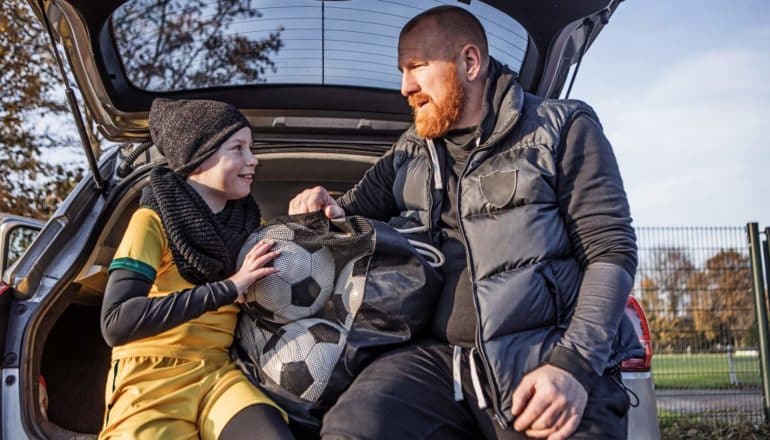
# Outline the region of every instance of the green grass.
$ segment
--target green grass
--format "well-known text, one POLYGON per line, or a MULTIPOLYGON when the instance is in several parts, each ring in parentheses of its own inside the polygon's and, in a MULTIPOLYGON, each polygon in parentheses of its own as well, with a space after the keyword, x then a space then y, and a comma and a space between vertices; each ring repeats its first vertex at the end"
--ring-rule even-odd
POLYGON ((757 440, 770 438, 770 425, 754 423, 746 420, 734 420, 729 422, 705 420, 693 417, 680 417, 675 419, 661 420, 660 426, 662 440, 757 440))
MULTIPOLYGON (((655 385, 659 389, 671 389, 694 388, 703 389, 738 388, 730 383, 729 371, 726 354, 654 354, 652 365, 655 385)), ((735 356, 735 372, 740 383, 740 387, 755 387, 761 385, 759 357, 735 356)))

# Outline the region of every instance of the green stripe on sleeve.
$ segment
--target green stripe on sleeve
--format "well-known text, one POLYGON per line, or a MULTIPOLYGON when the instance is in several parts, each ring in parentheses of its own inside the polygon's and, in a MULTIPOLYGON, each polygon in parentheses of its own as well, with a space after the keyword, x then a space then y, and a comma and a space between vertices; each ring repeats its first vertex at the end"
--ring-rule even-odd
POLYGON ((146 277, 150 282, 154 282, 156 275, 156 270, 151 266, 146 263, 127 257, 114 259, 109 266, 108 272, 111 272, 116 269, 123 269, 132 271, 140 274, 146 277))

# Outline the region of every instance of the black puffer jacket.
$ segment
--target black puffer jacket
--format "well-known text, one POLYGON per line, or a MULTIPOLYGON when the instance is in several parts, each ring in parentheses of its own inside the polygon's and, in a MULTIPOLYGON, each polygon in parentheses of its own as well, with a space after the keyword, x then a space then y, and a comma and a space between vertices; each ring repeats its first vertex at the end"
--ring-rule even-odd
MULTIPOLYGON (((560 207, 561 194, 557 194, 557 178, 567 129, 573 120, 581 115, 596 119, 592 108, 579 101, 545 100, 523 92, 512 71, 492 59, 481 123, 478 129, 480 144, 469 157, 464 171, 459 178, 458 223, 464 238, 478 321, 476 343, 491 390, 497 420, 502 425, 511 425, 511 396, 522 376, 547 360, 562 337, 575 311, 579 289, 588 260, 601 261, 601 255, 621 255, 626 269, 633 278, 636 262, 635 237, 621 180, 601 183, 601 190, 587 189, 616 205, 607 210, 598 209, 585 219, 566 218, 560 207)), ((375 166, 356 187, 338 201, 347 213, 376 217, 395 215, 412 217, 438 234, 441 195, 435 184, 437 159, 428 141, 417 136, 412 126, 396 143, 386 157, 393 165, 385 179, 378 175, 384 169, 375 166), (356 207, 373 204, 361 199, 378 192, 384 196, 373 205, 381 206, 380 212, 362 212, 356 207), (385 181, 391 188, 379 188, 385 181), (380 191, 372 191, 372 184, 380 191)), ((627 358, 643 354, 631 324, 624 315, 618 329, 608 329, 607 334, 616 336, 604 354, 578 353, 581 358, 610 367, 627 358)), ((591 203, 577 195, 573 203, 591 203)))

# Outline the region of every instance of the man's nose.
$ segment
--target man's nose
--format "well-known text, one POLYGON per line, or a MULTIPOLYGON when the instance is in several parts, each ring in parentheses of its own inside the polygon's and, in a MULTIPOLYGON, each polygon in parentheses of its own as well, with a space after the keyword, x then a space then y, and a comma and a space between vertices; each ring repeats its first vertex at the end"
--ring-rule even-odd
POLYGON ((405 98, 419 91, 419 87, 417 83, 414 79, 413 75, 406 71, 402 72, 401 93, 405 98))

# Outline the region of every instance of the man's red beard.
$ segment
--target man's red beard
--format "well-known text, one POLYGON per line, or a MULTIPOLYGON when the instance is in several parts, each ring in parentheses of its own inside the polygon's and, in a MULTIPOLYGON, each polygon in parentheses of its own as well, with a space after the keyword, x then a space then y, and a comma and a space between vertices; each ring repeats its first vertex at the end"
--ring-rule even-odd
POLYGON ((417 93, 408 97, 408 102, 414 113, 415 128, 418 135, 425 138, 439 138, 445 135, 459 118, 461 113, 464 94, 463 88, 457 77, 456 64, 452 62, 448 67, 447 78, 444 88, 446 94, 437 101, 432 100, 426 93, 417 93), (420 104, 425 104, 421 109, 420 104))

